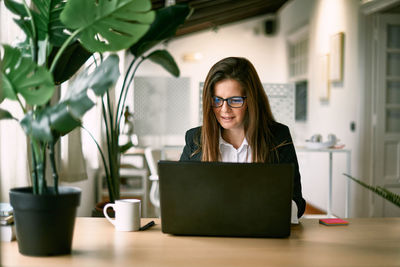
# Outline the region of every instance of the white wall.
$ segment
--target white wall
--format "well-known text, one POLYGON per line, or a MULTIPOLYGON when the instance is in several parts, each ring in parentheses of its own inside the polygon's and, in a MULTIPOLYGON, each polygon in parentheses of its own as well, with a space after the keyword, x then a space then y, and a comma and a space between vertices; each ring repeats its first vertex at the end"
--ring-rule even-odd
MULTIPOLYGON (((187 128, 198 125, 198 83, 204 80, 207 73, 211 66, 220 59, 229 56, 242 56, 248 58, 255 66, 263 83, 283 83, 288 82, 286 39, 288 35, 300 27, 308 23, 310 31, 309 62, 308 118, 305 123, 297 123, 291 131, 296 145, 304 145, 307 138, 316 133, 321 133, 325 139, 330 132, 336 134, 347 148, 352 150, 352 174, 356 176, 362 175, 363 168, 360 153, 361 141, 363 137, 363 110, 362 74, 359 70, 360 57, 363 46, 359 41, 360 29, 359 0, 294 0, 285 5, 280 11, 278 32, 273 36, 268 36, 262 33, 262 23, 268 16, 263 16, 242 22, 220 27, 216 32, 210 30, 178 38, 168 43, 167 48, 175 58, 181 70, 183 76, 191 78, 192 82, 191 88, 193 109, 191 114, 192 122, 187 128), (321 56, 329 52, 329 36, 339 32, 344 32, 345 37, 344 78, 343 82, 331 84, 330 101, 320 102, 318 92, 318 61, 321 56), (198 52, 202 54, 203 58, 196 62, 183 62, 183 54, 198 52), (350 122, 355 122, 357 128, 353 133, 350 129, 350 122)), ((298 153, 301 170, 304 195, 307 201, 320 208, 326 210, 327 200, 328 155, 319 153, 298 153)), ((340 153, 334 156, 333 161, 334 198, 333 212, 340 216, 344 216, 344 201, 346 180, 342 173, 346 171, 346 164, 345 155, 340 153)), ((169 75, 159 67, 149 62, 140 67, 138 75, 169 75)), ((351 210, 351 214, 361 216, 367 215, 361 197, 351 210)))
MULTIPOLYGON (((360 127, 363 122, 360 112, 362 105, 359 66, 360 55, 359 46, 359 0, 325 0, 323 1, 308 1, 308 6, 302 1, 292 1, 281 13, 281 18, 283 22, 283 29, 289 32, 298 25, 298 21, 302 21, 299 17, 307 15, 307 12, 298 12, 302 8, 309 11, 310 40, 309 49, 310 53, 309 74, 309 88, 308 119, 306 123, 296 125, 294 130, 297 137, 296 141, 300 144, 306 138, 316 133, 321 133, 325 139, 330 132, 336 134, 347 149, 352 149, 352 174, 356 176, 360 175, 360 155, 358 149, 360 145, 359 140, 363 134, 360 127), (343 82, 330 84, 330 100, 322 102, 319 99, 319 73, 318 66, 320 57, 329 52, 329 40, 330 36, 339 32, 343 32, 345 37, 344 46, 344 77, 343 82), (351 122, 355 122, 356 129, 353 133, 349 127, 351 122)), ((304 194, 307 200, 318 207, 326 210, 327 202, 327 190, 328 156, 320 153, 300 153, 299 158, 303 176, 303 186, 304 194)), ((333 212, 340 216, 344 216, 344 202, 346 178, 341 174, 346 171, 345 154, 336 154, 333 159, 333 175, 334 187, 333 195, 334 199, 333 212)), ((359 204, 355 207, 363 209, 359 204)), ((354 207, 351 214, 355 214, 354 207)))
MULTIPOLYGON (((174 39, 168 43, 166 48, 172 54, 180 68, 181 72, 181 77, 190 77, 191 81, 191 101, 193 108, 191 115, 192 124, 187 126, 187 128, 198 126, 198 116, 199 82, 204 81, 207 74, 212 65, 221 59, 230 56, 235 56, 246 57, 253 63, 259 74, 262 82, 277 83, 281 83, 286 82, 286 75, 284 70, 286 67, 284 54, 275 52, 281 49, 278 36, 273 36, 269 37, 262 33, 262 24, 265 20, 265 16, 244 21, 219 28, 216 32, 210 30, 174 39), (202 54, 202 59, 196 62, 185 62, 182 57, 186 54, 198 52, 202 54)), ((151 76, 169 75, 163 69, 150 62, 145 62, 139 69, 137 75, 151 76)))
MULTIPOLYGON (((13 187, 24 186, 29 182, 26 149, 26 137, 20 125, 15 120, 0 120, 0 127, 0 185, 1 201, 8 201, 8 197, 9 189, 13 187)), ((0 2, 0 44, 13 44, 17 40, 21 41, 24 37, 23 33, 12 20, 12 15, 5 7, 3 2, 0 2)), ((14 116, 20 119, 23 115, 18 104, 14 101, 4 100, 1 104, 1 108, 11 111, 14 116)))

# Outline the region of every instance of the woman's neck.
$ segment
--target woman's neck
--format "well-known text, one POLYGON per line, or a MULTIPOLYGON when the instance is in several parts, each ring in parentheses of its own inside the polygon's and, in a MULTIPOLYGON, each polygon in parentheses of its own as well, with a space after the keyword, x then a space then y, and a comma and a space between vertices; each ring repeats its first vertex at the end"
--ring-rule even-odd
POLYGON ((234 130, 230 130, 222 129, 221 135, 224 140, 229 143, 236 149, 238 149, 243 142, 244 138, 245 138, 245 134, 243 129, 234 130))

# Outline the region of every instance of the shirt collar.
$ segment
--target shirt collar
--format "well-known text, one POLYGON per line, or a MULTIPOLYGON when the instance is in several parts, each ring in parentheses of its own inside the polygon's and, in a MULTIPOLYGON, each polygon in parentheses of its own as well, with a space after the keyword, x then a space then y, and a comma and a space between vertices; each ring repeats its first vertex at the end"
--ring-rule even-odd
MULTIPOLYGON (((222 146, 229 146, 233 148, 234 150, 234 147, 229 143, 222 138, 221 130, 219 130, 219 146, 221 150, 222 146)), ((247 137, 245 137, 242 143, 238 149, 237 150, 237 151, 241 151, 242 149, 247 147, 248 146, 248 142, 246 138, 247 137)))

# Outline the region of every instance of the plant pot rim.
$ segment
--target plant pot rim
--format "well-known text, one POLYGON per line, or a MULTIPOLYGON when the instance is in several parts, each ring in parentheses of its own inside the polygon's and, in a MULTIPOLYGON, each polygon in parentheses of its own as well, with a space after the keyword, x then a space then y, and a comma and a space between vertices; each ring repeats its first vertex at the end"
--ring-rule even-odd
MULTIPOLYGON (((82 189, 78 187, 70 186, 60 186, 58 187, 59 191, 59 195, 70 194, 78 194, 82 192, 82 189)), ((31 186, 27 186, 23 187, 15 187, 10 189, 10 193, 17 194, 33 194, 33 187, 31 186)), ((35 195, 42 196, 59 196, 55 194, 54 187, 49 185, 48 190, 45 194, 37 194, 35 195)))
POLYGON ((79 206, 80 202, 80 198, 82 191, 80 188, 72 187, 59 187, 59 194, 55 194, 53 187, 49 187, 49 192, 45 194, 33 194, 32 187, 19 187, 10 189, 9 193, 10 199, 10 203, 14 210, 48 210, 71 207, 79 206))

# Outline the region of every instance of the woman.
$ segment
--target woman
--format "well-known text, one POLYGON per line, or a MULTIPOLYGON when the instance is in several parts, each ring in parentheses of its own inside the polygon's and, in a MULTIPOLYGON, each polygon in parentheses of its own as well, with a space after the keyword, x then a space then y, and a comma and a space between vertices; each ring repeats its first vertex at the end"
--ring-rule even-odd
POLYGON ((288 127, 275 121, 270 108, 269 101, 254 67, 246 58, 229 57, 217 62, 210 70, 205 81, 203 91, 203 126, 191 129, 186 134, 186 143, 180 161, 207 161, 285 163, 294 163, 295 169, 293 199, 297 207, 297 217, 301 217, 305 209, 305 201, 302 196, 299 168, 295 151, 288 127))

